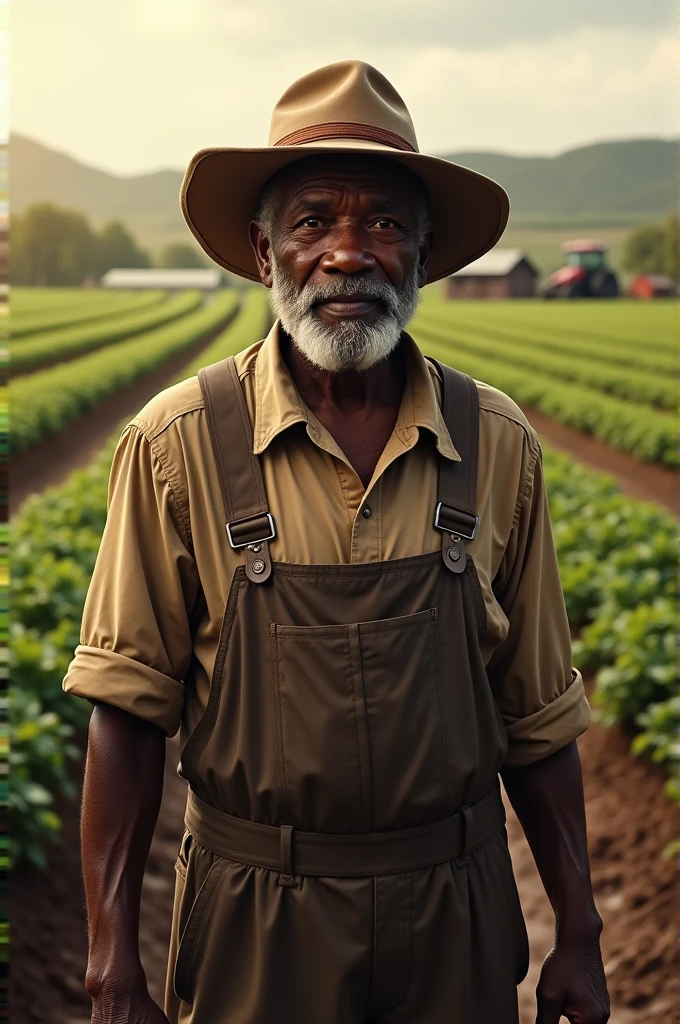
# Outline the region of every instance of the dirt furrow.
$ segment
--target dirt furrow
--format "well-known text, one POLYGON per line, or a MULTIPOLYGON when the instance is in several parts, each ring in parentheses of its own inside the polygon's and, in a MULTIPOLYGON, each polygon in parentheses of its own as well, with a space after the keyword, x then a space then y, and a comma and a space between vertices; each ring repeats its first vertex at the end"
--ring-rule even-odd
POLYGON ((629 453, 619 450, 596 438, 559 423, 530 408, 521 407, 542 441, 554 448, 567 454, 590 469, 614 477, 622 492, 636 500, 652 502, 677 515, 679 510, 680 478, 677 472, 662 466, 643 462, 629 453))

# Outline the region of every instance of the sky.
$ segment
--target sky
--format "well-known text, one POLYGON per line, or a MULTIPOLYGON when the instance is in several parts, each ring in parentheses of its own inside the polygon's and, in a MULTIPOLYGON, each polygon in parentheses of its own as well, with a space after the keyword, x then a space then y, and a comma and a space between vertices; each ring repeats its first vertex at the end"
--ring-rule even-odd
POLYGON ((676 10, 671 0, 570 0, 569 4, 540 0, 345 0, 329 4, 313 0, 119 0, 94 4, 91 0, 16 0, 10 4, 10 128, 93 165, 125 176, 168 167, 183 169, 194 152, 206 146, 266 146, 272 108, 289 83, 313 69, 338 60, 361 59, 373 65, 389 78, 409 106, 421 151, 437 153, 478 150, 550 155, 593 141, 638 137, 670 137, 678 132, 676 10))

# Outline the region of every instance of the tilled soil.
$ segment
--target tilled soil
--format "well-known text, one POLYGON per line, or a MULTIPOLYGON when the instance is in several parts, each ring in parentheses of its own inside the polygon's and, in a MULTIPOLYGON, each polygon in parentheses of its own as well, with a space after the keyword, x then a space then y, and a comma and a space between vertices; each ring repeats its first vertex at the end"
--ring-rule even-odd
MULTIPOLYGON (((675 818, 662 792, 663 775, 650 764, 633 760, 628 753, 628 739, 619 729, 605 730, 596 724, 578 741, 583 765, 592 871, 598 907, 605 921, 602 945, 613 1010, 610 1024, 678 1024, 672 1010, 678 994, 674 987, 674 864, 661 858, 661 852, 673 837, 675 818)), ((62 804, 63 842, 51 852, 49 869, 44 872, 25 865, 15 871, 11 888, 11 1019, 14 1024, 88 1024, 90 1003, 83 986, 86 958, 86 926, 79 857, 77 802, 62 804)), ((163 803, 145 875, 141 921, 141 950, 152 996, 162 1002, 174 882, 174 862, 182 829, 185 786, 176 774, 177 746, 169 742, 163 803)), ((535 1024, 534 990, 542 962, 552 943, 552 914, 518 822, 510 812, 509 831, 514 866, 531 941, 532 961, 529 975, 520 988, 521 1024, 535 1024)), ((83 767, 81 762, 74 776, 80 781, 83 767)))

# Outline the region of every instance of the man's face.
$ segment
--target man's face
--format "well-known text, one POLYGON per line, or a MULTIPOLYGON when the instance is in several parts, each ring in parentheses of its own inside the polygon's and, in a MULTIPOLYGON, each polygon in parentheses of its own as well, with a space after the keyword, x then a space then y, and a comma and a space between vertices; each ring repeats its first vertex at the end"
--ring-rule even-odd
POLYGON ((419 207, 409 172, 384 158, 347 156, 342 158, 327 156, 307 159, 291 166, 280 178, 267 235, 253 222, 250 236, 264 283, 272 289, 273 304, 286 330, 311 361, 329 370, 364 369, 386 356, 395 347, 418 302, 418 290, 426 279, 429 238, 420 238, 419 207))

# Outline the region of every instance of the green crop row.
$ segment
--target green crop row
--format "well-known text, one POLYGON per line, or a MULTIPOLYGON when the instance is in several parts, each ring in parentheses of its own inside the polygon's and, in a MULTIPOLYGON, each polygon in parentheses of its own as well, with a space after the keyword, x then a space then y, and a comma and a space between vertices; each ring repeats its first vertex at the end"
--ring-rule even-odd
POLYGON ((416 322, 410 330, 424 351, 455 365, 458 369, 507 393, 521 405, 536 409, 553 419, 588 434, 592 434, 615 447, 632 453, 643 461, 658 462, 674 468, 679 462, 677 446, 677 421, 674 415, 607 395, 594 389, 559 380, 530 368, 520 369, 497 358, 460 349, 433 336, 427 327, 422 327, 416 322))
MULTIPOLYGON (((64 484, 28 498, 11 524, 11 669, 10 712, 11 734, 11 777, 10 804, 12 860, 22 856, 43 865, 45 840, 58 834, 60 823, 52 808, 54 793, 73 793, 69 780, 69 762, 79 754, 72 737, 86 727, 90 708, 84 700, 64 694, 60 684, 79 641, 83 606, 106 518, 108 479, 112 455, 126 421, 121 422, 104 449, 89 466, 70 475, 64 484)), ((269 316, 265 290, 248 290, 238 316, 199 357, 186 364, 176 381, 195 375, 199 367, 239 351, 265 335, 269 316)))
POLYGON ((77 359, 18 379, 10 384, 11 450, 17 453, 62 428, 109 395, 117 392, 191 346, 226 320, 235 309, 238 301, 236 293, 224 290, 210 304, 160 327, 77 359))
POLYGON ((124 339, 135 336, 177 319, 198 308, 203 300, 202 293, 194 290, 180 293, 166 301, 157 301, 138 310, 122 308, 119 312, 109 312, 103 319, 47 331, 24 340, 20 345, 10 349, 10 366, 15 375, 38 369, 45 363, 53 364, 66 359, 83 355, 124 339))
POLYGON ((70 287, 41 287, 12 285, 10 292, 10 303, 12 314, 31 314, 49 309, 57 309, 69 307, 75 308, 82 303, 90 301, 95 303, 101 299, 103 295, 111 293, 98 288, 70 287))
POLYGON ((495 360, 515 366, 528 368, 561 380, 572 381, 627 400, 672 409, 676 407, 678 401, 677 386, 673 378, 629 368, 612 366, 575 353, 561 354, 545 346, 531 341, 511 339, 500 332, 474 325, 444 324, 441 319, 424 313, 416 319, 416 329, 451 347, 452 355, 461 350, 491 357, 495 360))
POLYGON ((632 743, 633 754, 647 754, 672 769, 666 791, 671 798, 680 800, 679 756, 680 694, 675 646, 678 568, 677 525, 670 515, 653 506, 633 501, 621 495, 613 481, 581 468, 565 455, 550 453, 545 457, 546 479, 561 576, 570 624, 581 633, 574 645, 574 660, 581 668, 596 672, 592 703, 605 726, 620 722, 638 731, 632 743))
POLYGON ((678 317, 673 301, 605 300, 590 301, 550 302, 516 299, 503 301, 473 300, 442 300, 442 290, 435 285, 425 290, 423 305, 444 304, 466 316, 470 314, 491 324, 514 326, 526 329, 538 329, 554 336, 584 337, 594 344, 608 344, 614 348, 635 348, 673 355, 676 349, 678 317))
POLYGON ((10 294, 12 311, 22 313, 69 305, 73 306, 77 305, 81 297, 85 300, 89 298, 93 300, 101 294, 98 289, 90 289, 79 287, 48 287, 12 285, 10 294))
POLYGON ((488 338, 496 340, 496 351, 501 354, 518 344, 544 354, 552 353, 571 359, 576 363, 581 360, 589 367, 593 365, 621 368, 643 376, 648 383, 659 379, 659 373, 672 374, 676 367, 676 353, 672 351, 659 351, 648 345, 597 340, 578 330, 560 333, 555 326, 545 326, 538 314, 533 322, 517 323, 509 316, 500 316, 492 310, 470 310, 460 304, 429 301, 421 305, 418 318, 448 330, 452 339, 458 334, 466 335, 470 329, 479 332, 488 338))
POLYGON ((66 304, 41 310, 29 310, 25 313, 16 313, 10 296, 9 334, 12 342, 23 344, 37 336, 64 327, 86 322, 90 323, 108 316, 141 310, 159 304, 166 294, 158 289, 153 291, 116 293, 112 292, 99 292, 92 298, 81 299, 71 305, 66 304))

